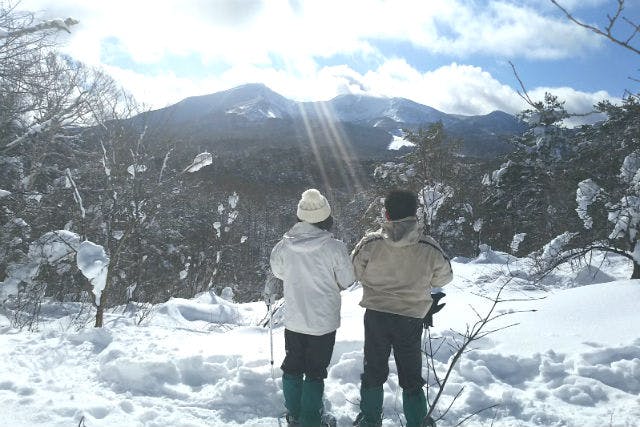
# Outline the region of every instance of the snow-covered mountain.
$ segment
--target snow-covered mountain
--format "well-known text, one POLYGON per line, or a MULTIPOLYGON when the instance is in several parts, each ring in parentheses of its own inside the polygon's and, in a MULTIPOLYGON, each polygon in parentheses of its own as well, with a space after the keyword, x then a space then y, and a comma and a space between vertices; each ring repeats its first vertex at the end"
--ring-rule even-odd
POLYGON ((320 102, 304 103, 305 110, 327 110, 332 111, 336 120, 378 126, 382 123, 391 124, 422 124, 442 121, 446 124, 456 121, 454 117, 432 108, 404 98, 387 98, 359 95, 341 95, 327 102, 320 102), (318 105, 325 107, 318 109, 318 105))
MULTIPOLYGON (((248 140, 278 140, 287 145, 281 134, 291 134, 290 143, 300 147, 300 138, 295 136, 296 130, 315 128, 326 128, 329 123, 340 124, 345 136, 352 144, 360 156, 374 155, 388 149, 395 136, 401 135, 403 129, 417 129, 440 120, 451 135, 463 139, 465 153, 471 155, 490 156, 508 151, 505 139, 524 130, 523 124, 514 116, 498 111, 482 116, 464 116, 448 114, 404 98, 387 98, 359 95, 340 95, 328 101, 308 102, 296 102, 280 95, 262 84, 248 84, 213 94, 187 98, 174 105, 158 110, 145 113, 139 117, 149 123, 170 128, 176 133, 205 135, 213 140, 231 137, 248 140)), ((309 138, 321 145, 328 137, 321 133, 309 138)))
POLYGON ((273 118, 282 119, 290 118, 296 110, 297 103, 278 94, 262 84, 247 84, 232 89, 212 94, 187 98, 174 105, 158 111, 165 114, 169 113, 177 121, 189 121, 207 116, 232 115, 241 116, 249 120, 256 121, 273 118))

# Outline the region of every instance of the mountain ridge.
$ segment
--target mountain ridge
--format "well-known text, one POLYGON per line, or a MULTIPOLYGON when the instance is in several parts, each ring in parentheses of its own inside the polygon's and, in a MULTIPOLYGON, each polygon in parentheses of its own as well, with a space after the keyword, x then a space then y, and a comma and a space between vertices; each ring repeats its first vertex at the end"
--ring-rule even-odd
MULTIPOLYGON (((370 135, 374 128, 377 142, 370 153, 386 151, 394 136, 401 135, 407 130, 415 130, 440 120, 451 135, 463 139, 463 154, 474 156, 491 156, 505 153, 510 149, 505 139, 524 131, 524 124, 516 117, 498 110, 484 115, 469 116, 449 114, 405 98, 397 97, 390 98, 367 95, 341 94, 327 101, 295 101, 283 96, 261 83, 250 83, 211 94, 188 97, 175 104, 140 115, 151 124, 169 126, 175 130, 182 128, 186 134, 190 128, 200 135, 209 135, 212 142, 226 137, 224 131, 246 140, 269 138, 263 132, 274 132, 278 134, 288 128, 303 129, 333 127, 337 124, 342 124, 348 134, 344 135, 364 157, 372 147, 371 142, 362 140, 357 134, 370 135)), ((311 142, 335 138, 330 135, 309 135, 311 142)))

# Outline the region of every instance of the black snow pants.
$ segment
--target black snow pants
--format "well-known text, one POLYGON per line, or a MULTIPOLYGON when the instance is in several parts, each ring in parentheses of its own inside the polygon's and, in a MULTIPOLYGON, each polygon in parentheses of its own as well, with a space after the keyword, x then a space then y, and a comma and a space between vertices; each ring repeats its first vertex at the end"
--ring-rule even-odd
POLYGON ((325 335, 317 336, 299 333, 285 329, 285 349, 286 355, 281 367, 282 371, 288 374, 296 376, 304 373, 307 379, 325 379, 328 373, 327 368, 331 359, 335 342, 336 332, 334 331, 325 335))
POLYGON ((365 339, 364 348, 364 372, 362 376, 363 385, 365 388, 382 386, 387 379, 389 372, 389 358, 392 348, 397 368, 400 386, 404 390, 409 391, 421 388, 425 383, 422 374, 421 338, 423 329, 422 319, 388 313, 367 309, 364 316, 365 339))

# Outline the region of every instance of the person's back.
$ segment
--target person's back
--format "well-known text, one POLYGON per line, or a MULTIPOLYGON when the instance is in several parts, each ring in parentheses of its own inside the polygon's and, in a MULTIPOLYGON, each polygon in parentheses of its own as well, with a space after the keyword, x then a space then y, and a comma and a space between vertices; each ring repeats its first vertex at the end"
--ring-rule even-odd
POLYGON ((423 235, 423 229, 414 216, 384 223, 380 230, 366 235, 355 248, 352 256, 356 275, 363 287, 363 297, 360 306, 380 311, 413 317, 420 318, 425 316, 431 301, 428 287, 433 288, 442 286, 451 280, 451 270, 449 262, 439 245, 433 238, 423 235))
POLYGON ((273 275, 283 281, 285 308, 285 358, 281 366, 283 372, 282 383, 289 426, 319 427, 321 423, 324 383, 335 343, 336 331, 340 324, 340 290, 346 288, 355 281, 352 265, 345 244, 333 237, 329 230, 332 224, 331 210, 327 200, 317 189, 309 189, 303 193, 296 212, 299 222, 294 225, 272 249, 270 263, 273 275))
POLYGON ((348 257, 346 247, 343 242, 334 239, 331 233, 305 221, 301 221, 294 225, 272 249, 271 265, 274 275, 283 281, 283 295, 287 305, 284 319, 286 328, 295 332, 314 335, 322 335, 336 330, 340 325, 340 309, 341 305, 340 290, 350 285, 354 279, 351 265, 347 263, 348 257))
POLYGON ((357 278, 363 286, 363 297, 360 305, 366 308, 364 319, 365 332, 364 353, 364 371, 362 375, 359 427, 380 427, 383 401, 383 385, 389 374, 388 360, 392 349, 398 370, 399 383, 403 390, 403 408, 408 427, 417 427, 429 425, 431 420, 426 419, 427 408, 425 395, 422 389, 425 382, 422 376, 422 357, 420 343, 424 318, 432 304, 431 289, 442 286, 453 280, 450 262, 434 239, 423 235, 423 231, 416 218, 417 198, 413 191, 393 190, 385 198, 386 222, 379 231, 366 234, 353 251, 352 260, 357 278))

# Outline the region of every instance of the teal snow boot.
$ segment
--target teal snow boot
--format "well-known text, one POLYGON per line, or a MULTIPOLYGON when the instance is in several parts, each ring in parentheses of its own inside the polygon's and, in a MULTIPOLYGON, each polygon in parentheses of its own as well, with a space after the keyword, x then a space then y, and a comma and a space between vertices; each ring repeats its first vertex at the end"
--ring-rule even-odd
POLYGON ((285 406, 287 409, 286 419, 289 427, 297 427, 299 424, 303 379, 302 375, 293 375, 284 373, 282 379, 283 392, 285 400, 285 406))
POLYGON ((422 388, 409 391, 403 391, 403 410, 407 422, 406 427, 424 427, 429 426, 426 419, 427 409, 426 399, 422 388))
POLYGON ((305 379, 302 384, 302 390, 300 410, 300 427, 321 427, 321 418, 323 410, 323 404, 322 399, 324 388, 324 381, 321 379, 305 379))
POLYGON ((361 383, 360 394, 361 398, 360 403, 360 413, 353 425, 360 427, 380 427, 382 424, 383 390, 383 386, 371 387, 365 387, 361 383))

